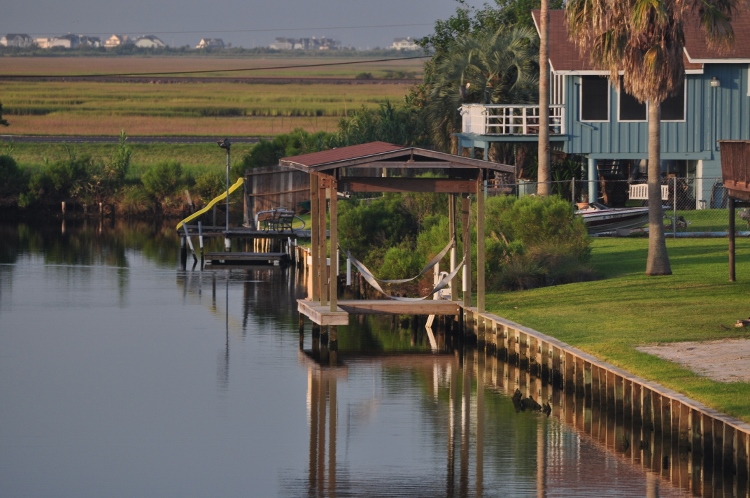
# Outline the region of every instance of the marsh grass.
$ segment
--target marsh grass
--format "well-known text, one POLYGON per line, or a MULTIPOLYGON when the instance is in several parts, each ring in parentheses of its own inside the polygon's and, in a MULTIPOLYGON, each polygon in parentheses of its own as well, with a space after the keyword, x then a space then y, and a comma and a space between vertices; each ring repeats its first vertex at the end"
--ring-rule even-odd
POLYGON ((62 57, 3 57, 3 74, 8 76, 17 75, 56 75, 60 76, 147 73, 159 74, 183 71, 214 71, 192 75, 202 77, 266 77, 270 76, 291 77, 354 78, 358 73, 369 72, 376 78, 385 78, 397 71, 413 74, 419 79, 422 75, 424 59, 395 60, 380 62, 371 62, 356 54, 349 56, 298 57, 266 54, 258 56, 236 57, 206 56, 202 57, 164 56, 62 57), (322 63, 354 62, 362 60, 366 62, 348 65, 311 66, 322 63), (280 66, 296 66, 288 69, 262 69, 280 66), (240 69, 253 69, 245 72, 236 71, 240 69))
POLYGON ((3 75, 79 75, 213 70, 217 72, 191 75, 178 82, 165 83, 156 76, 142 78, 143 82, 34 80, 0 81, 0 92, 5 116, 12 124, 7 133, 37 135, 117 135, 123 129, 131 135, 273 135, 301 128, 307 131, 333 131, 339 119, 363 107, 372 108, 387 101, 400 102, 411 86, 396 79, 380 84, 351 84, 363 70, 382 78, 398 73, 421 75, 421 60, 378 62, 370 62, 355 65, 266 70, 257 72, 220 72, 226 70, 355 61, 347 58, 264 58, 168 57, 10 57, 3 60, 3 75), (252 83, 252 78, 329 78, 331 82, 291 83, 252 83), (249 78, 245 80, 212 81, 220 77, 249 78))
POLYGON ((737 241, 737 283, 728 282, 727 239, 667 239, 673 275, 664 277, 647 277, 645 273, 648 240, 644 239, 607 238, 594 240, 591 263, 604 279, 600 280, 508 293, 494 293, 487 296, 487 309, 492 312, 555 337, 635 374, 660 383, 728 414, 750 421, 750 382, 720 383, 701 377, 674 363, 637 351, 634 347, 645 344, 713 340, 727 338, 750 338, 749 329, 733 327, 736 320, 750 316, 748 297, 750 290, 750 240, 744 238, 737 241))

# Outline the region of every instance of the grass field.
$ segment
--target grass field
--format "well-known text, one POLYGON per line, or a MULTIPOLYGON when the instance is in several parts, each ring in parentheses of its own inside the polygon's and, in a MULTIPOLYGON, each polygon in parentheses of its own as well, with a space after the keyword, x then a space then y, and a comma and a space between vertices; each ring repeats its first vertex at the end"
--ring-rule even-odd
POLYGON ((726 413, 750 422, 750 382, 722 383, 711 381, 675 364, 635 350, 638 345, 684 341, 698 341, 737 337, 750 338, 749 329, 733 327, 736 319, 750 317, 750 239, 742 238, 737 241, 737 283, 728 282, 727 239, 666 239, 674 275, 662 277, 649 277, 644 274, 648 241, 644 239, 603 238, 594 240, 592 263, 603 276, 604 280, 509 293, 497 293, 487 296, 487 310, 555 337, 635 374, 654 381, 726 413))
POLYGON ((282 55, 235 58, 212 55, 201 57, 166 56, 160 57, 124 56, 100 57, 2 57, 2 72, 3 76, 26 75, 47 76, 51 75, 62 76, 145 73, 160 74, 188 71, 210 71, 212 72, 193 76, 208 77, 301 77, 354 78, 358 73, 369 72, 376 78, 386 77, 391 71, 402 71, 414 74, 414 78, 421 78, 423 73, 423 59, 413 59, 373 62, 363 57, 286 57, 282 55), (280 66, 289 68, 280 70, 280 66), (329 63, 334 65, 319 66, 329 63))
MULTIPOLYGON (((201 173, 214 168, 220 171, 226 171, 226 154, 213 142, 204 144, 128 144, 132 152, 130 177, 137 178, 152 165, 169 160, 178 160, 187 173, 197 176, 201 173)), ((12 156, 21 167, 34 171, 39 169, 46 163, 69 158, 72 153, 78 156, 88 155, 95 159, 107 162, 116 146, 112 144, 97 144, 91 143, 83 144, 45 143, 14 143, 12 147, 12 156)), ((247 143, 234 143, 232 146, 231 165, 241 162, 244 155, 252 148, 253 144, 247 143)), ((7 153, 10 146, 0 143, 0 155, 7 153)))
POLYGON ((217 71, 176 83, 109 81, 0 81, 0 97, 5 117, 11 124, 3 133, 26 135, 115 135, 124 130, 130 135, 272 135, 302 128, 311 131, 334 131, 340 118, 362 107, 375 107, 386 101, 401 102, 411 85, 395 79, 384 83, 351 84, 359 72, 367 72, 378 78, 396 70, 421 74, 421 60, 292 69, 278 69, 247 73, 222 73, 221 69, 252 68, 343 62, 338 58, 294 59, 261 59, 96 57, 92 58, 3 58, 3 74, 64 75, 162 72, 206 70, 217 71), (230 81, 211 81, 211 77, 231 76, 316 77, 330 78, 331 82, 273 84, 230 81))

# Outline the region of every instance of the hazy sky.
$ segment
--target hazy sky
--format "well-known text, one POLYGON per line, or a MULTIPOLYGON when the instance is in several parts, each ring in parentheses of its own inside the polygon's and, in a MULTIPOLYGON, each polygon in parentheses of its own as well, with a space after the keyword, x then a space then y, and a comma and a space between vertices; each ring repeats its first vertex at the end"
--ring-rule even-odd
MULTIPOLYGON (((356 48, 389 47, 395 37, 419 37, 431 33, 436 19, 445 19, 454 13, 459 4, 454 0, 185 0, 33 0, 4 2, 0 16, 0 34, 25 33, 35 37, 71 33, 107 37, 114 33, 136 35, 154 34, 170 45, 196 45, 201 37, 217 37, 234 46, 268 46, 277 36, 294 37, 331 37, 356 48)), ((469 0, 468 5, 481 6, 483 1, 469 0)))

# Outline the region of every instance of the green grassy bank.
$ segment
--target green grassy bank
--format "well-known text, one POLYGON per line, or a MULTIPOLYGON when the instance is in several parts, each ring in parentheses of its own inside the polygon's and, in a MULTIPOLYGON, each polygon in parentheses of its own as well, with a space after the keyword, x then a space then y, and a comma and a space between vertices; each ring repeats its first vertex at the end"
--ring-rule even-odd
MULTIPOLYGON (((177 160, 182 164, 186 171, 196 175, 204 171, 215 169, 224 171, 226 167, 226 152, 217 146, 215 142, 202 144, 134 143, 127 144, 132 151, 131 163, 132 167, 131 176, 137 177, 154 164, 170 160, 177 160)), ((73 154, 80 156, 88 155, 95 159, 107 161, 116 147, 116 144, 86 143, 15 143, 11 144, 7 143, 0 143, 0 154, 10 154, 22 168, 34 171, 42 168, 45 163, 68 158, 73 154)), ((232 145, 231 161, 233 165, 242 162, 243 156, 253 147, 253 143, 237 143, 232 145)))
POLYGON ((591 263, 604 276, 603 280, 508 293, 496 293, 487 296, 487 309, 491 312, 545 333, 642 377, 654 381, 728 414, 750 422, 750 382, 720 383, 701 377, 674 363, 637 351, 636 346, 667 342, 713 340, 725 338, 750 337, 750 329, 733 327, 736 319, 750 317, 750 239, 737 240, 737 283, 728 282, 728 239, 667 239, 672 266, 673 276, 649 277, 644 274, 648 239, 605 239, 594 240, 591 263))

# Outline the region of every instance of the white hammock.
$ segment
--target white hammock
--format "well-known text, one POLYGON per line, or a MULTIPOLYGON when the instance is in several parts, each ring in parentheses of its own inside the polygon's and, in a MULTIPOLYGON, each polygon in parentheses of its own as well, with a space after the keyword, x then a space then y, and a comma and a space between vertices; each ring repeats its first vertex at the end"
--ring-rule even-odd
POLYGON ((415 298, 396 297, 388 294, 382 289, 380 283, 405 283, 416 279, 424 275, 440 261, 454 245, 454 241, 451 241, 444 249, 429 262, 419 274, 413 277, 405 279, 385 280, 376 278, 368 268, 354 257, 351 254, 348 250, 344 249, 345 253, 352 263, 360 272, 368 283, 379 292, 391 299, 405 301, 417 301, 424 300, 441 290, 447 287, 451 281, 465 264, 465 257, 461 261, 453 271, 443 277, 426 296, 415 298))

